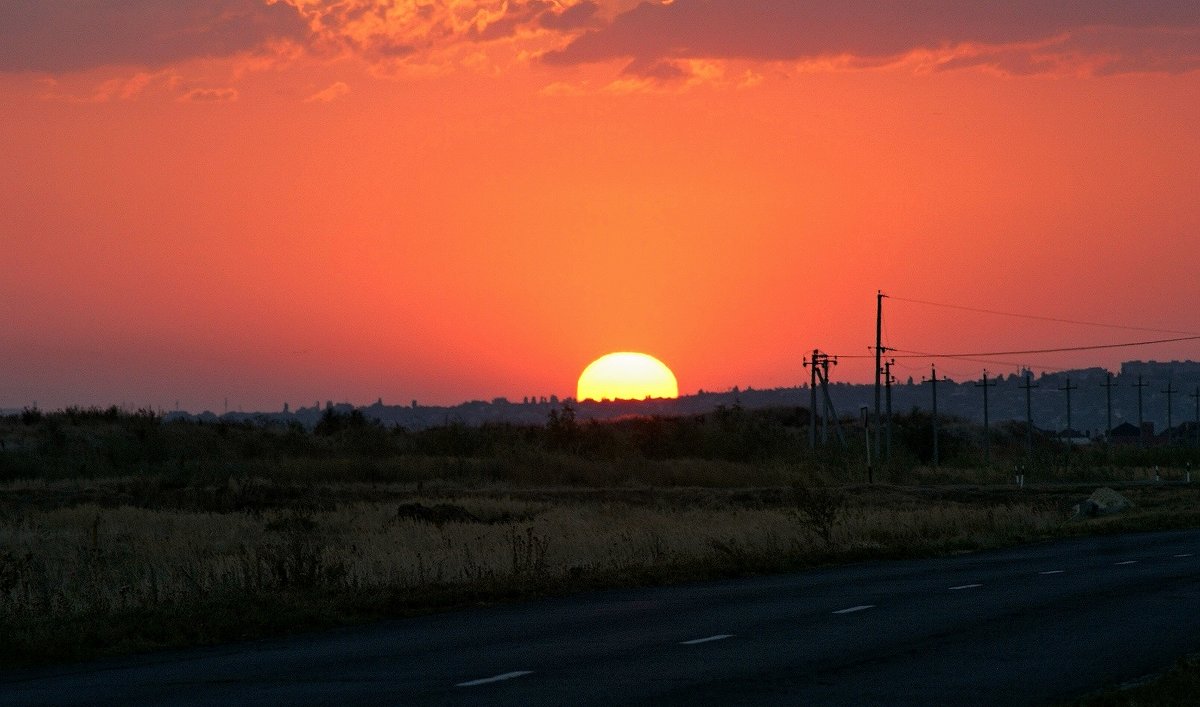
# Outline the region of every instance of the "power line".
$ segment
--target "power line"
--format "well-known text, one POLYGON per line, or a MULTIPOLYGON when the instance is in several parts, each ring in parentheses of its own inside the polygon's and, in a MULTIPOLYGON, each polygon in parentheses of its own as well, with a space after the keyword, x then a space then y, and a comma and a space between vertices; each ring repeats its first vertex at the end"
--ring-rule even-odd
POLYGON ((1164 339, 1070 347, 984 352, 950 353, 936 353, 906 350, 895 348, 889 350, 902 354, 895 358, 942 358, 967 359, 971 357, 986 357, 1054 353, 1072 352, 1130 347, 1187 341, 1200 340, 1200 335, 1188 336, 1164 339))
MULTIPOLYGON (((950 358, 959 361, 1011 367, 1021 369, 1037 370, 1048 372, 1067 370, 1070 367, 1033 364, 1026 362, 1012 361, 993 358, 980 358, 955 356, 950 358)), ((923 370, 923 366, 906 366, 897 361, 897 365, 909 370, 923 370)), ((905 357, 915 359, 928 358, 932 356, 912 355, 905 357)), ((904 351, 903 349, 889 348, 889 351, 904 351)))
MULTIPOLYGON (((929 354, 887 346, 886 350, 890 352, 900 352, 909 354, 893 358, 904 358, 915 359, 935 357, 950 358, 966 362, 1001 365, 1034 370, 1051 371, 1068 370, 1063 366, 1052 366, 1033 364, 1026 362, 1009 361, 992 358, 978 358, 966 356, 947 354, 929 354)), ((871 359, 874 355, 844 355, 838 354, 838 359, 871 359)), ((908 370, 923 370, 923 366, 909 366, 896 361, 896 365, 908 370)), ((956 373, 950 369, 950 373, 956 373)))
POLYGON ((1029 319, 1059 323, 1146 332, 1191 335, 1200 336, 1200 332, 1143 327, 1096 322, 1011 312, 953 304, 941 303, 917 299, 900 297, 888 294, 887 297, 892 300, 980 313, 1029 319))

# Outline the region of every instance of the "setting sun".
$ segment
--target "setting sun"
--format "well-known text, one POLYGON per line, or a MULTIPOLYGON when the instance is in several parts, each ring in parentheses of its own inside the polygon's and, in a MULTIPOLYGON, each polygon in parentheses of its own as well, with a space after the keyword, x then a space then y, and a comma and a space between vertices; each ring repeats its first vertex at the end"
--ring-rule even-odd
POLYGON ((577 400, 638 400, 648 398, 678 398, 678 383, 672 371, 659 360, 646 354, 633 352, 618 352, 608 354, 594 361, 584 369, 578 381, 577 400))

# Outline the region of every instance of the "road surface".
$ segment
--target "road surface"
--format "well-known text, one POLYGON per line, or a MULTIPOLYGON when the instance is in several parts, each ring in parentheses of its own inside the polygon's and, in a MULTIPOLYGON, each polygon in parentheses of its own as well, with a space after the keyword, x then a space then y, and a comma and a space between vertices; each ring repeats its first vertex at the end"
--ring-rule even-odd
POLYGON ((1069 698, 1166 667, 1183 654, 1200 649, 1200 530, 1076 539, 938 559, 869 563, 765 577, 599 593, 403 620, 319 634, 0 675, 0 704, 497 704, 530 705, 647 703, 662 704, 1036 704, 1069 698))

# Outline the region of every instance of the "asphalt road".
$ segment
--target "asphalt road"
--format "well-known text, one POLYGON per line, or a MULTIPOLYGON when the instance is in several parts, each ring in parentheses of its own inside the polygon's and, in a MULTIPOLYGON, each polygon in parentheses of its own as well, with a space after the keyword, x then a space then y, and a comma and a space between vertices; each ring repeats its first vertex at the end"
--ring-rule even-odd
POLYGON ((1185 653, 1200 650, 1200 530, 1079 539, 939 559, 862 564, 776 576, 594 594, 439 615, 313 635, 0 675, 0 704, 309 704, 316 703, 417 704, 602 704, 641 702, 676 704, 1035 704, 1064 699, 1164 668, 1185 653))

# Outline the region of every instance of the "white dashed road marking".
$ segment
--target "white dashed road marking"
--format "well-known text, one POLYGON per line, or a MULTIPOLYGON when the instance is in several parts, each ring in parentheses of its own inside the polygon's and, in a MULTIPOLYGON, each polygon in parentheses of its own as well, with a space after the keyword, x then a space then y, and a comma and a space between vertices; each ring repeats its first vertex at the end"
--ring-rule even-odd
POLYGON ((1184 553, 1180 554, 1175 554, 1174 557, 1177 558, 1191 557, 1193 553, 1184 553))
POLYGON ((1049 571, 1042 571, 1038 573, 1041 575, 1048 575, 1059 574, 1064 573, 1064 570, 1053 570, 1049 571))
POLYGON ((693 645, 727 639, 734 636, 731 634, 720 634, 702 638, 689 640, 680 642, 680 645, 693 645))
POLYGON ((1138 562, 1137 560, 1130 560, 1126 561, 1119 562, 1113 563, 1117 566, 1134 564, 1138 562))
POLYGON ((531 674, 534 671, 514 671, 486 678, 459 683, 455 687, 472 687, 511 679, 531 674))
POLYGON ((983 584, 974 583, 972 584, 968 584, 949 587, 949 590, 959 590, 975 588, 981 587, 983 584))
POLYGON ((852 607, 831 612, 834 614, 846 614, 866 610, 874 607, 876 605, 860 605, 852 607))

